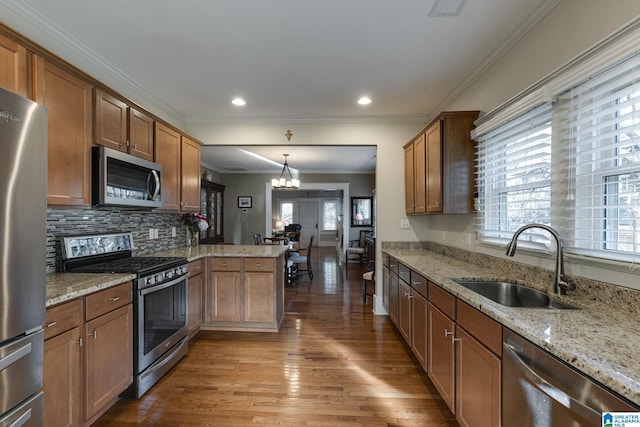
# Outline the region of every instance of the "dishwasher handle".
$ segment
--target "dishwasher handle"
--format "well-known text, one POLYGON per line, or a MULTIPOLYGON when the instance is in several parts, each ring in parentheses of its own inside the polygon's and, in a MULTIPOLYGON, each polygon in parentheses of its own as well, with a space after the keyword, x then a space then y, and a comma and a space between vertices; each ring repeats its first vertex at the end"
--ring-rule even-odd
POLYGON ((510 343, 503 342, 504 347, 512 358, 517 362, 517 366, 523 374, 525 379, 533 386, 553 400, 571 411, 587 420, 592 419, 600 419, 602 413, 581 402, 546 380, 520 357, 517 347, 510 343))

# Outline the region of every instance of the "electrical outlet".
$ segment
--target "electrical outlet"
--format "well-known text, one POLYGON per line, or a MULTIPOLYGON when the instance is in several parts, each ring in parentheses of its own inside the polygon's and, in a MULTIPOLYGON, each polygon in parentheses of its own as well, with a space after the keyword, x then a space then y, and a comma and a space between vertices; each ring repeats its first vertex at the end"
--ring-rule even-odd
POLYGON ((400 222, 400 228, 403 229, 409 229, 410 227, 410 223, 408 219, 401 219, 400 222))
POLYGON ((158 228, 154 228, 153 231, 154 239, 158 239, 159 237, 159 230, 158 228))
POLYGON ((446 233, 447 232, 443 231, 441 233, 441 238, 444 242, 446 239, 446 233))
POLYGON ((148 233, 149 235, 149 239, 152 240, 154 239, 154 235, 153 228, 150 228, 148 233))
POLYGON ((467 245, 471 245, 472 243, 472 235, 471 233, 467 233, 466 236, 467 237, 466 241, 467 245))
POLYGON ((176 237, 177 235, 176 227, 172 227, 171 230, 171 235, 172 237, 176 237))

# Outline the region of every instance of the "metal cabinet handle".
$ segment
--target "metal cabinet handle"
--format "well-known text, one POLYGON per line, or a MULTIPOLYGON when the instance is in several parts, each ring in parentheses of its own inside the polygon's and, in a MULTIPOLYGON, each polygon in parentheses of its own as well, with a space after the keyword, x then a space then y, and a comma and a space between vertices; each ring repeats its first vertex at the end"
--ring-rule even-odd
POLYGON ((46 328, 50 328, 58 324, 56 323, 58 322, 54 321, 46 325, 48 327, 46 328))
POLYGON ((78 344, 81 348, 83 345, 83 340, 84 339, 80 338, 79 341, 74 342, 74 344, 78 344))
POLYGON ((453 336, 454 332, 452 330, 451 332, 445 329, 444 331, 444 335, 445 337, 452 336, 453 336))
POLYGON ((93 332, 88 334, 88 336, 92 336, 95 339, 97 339, 97 331, 94 330, 93 332))
POLYGON ((110 297, 109 299, 110 301, 115 302, 121 299, 119 298, 121 297, 117 296, 115 297, 110 297))

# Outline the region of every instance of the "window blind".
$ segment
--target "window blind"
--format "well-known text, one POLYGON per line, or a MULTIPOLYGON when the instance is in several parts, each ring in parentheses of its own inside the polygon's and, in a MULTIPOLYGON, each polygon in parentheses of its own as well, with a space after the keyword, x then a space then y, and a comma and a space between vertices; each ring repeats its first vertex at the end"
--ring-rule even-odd
POLYGON ((559 103, 564 107, 558 110, 561 123, 559 135, 560 155, 566 179, 559 180, 565 200, 559 200, 562 206, 561 217, 573 219, 562 223, 561 232, 567 240, 567 251, 620 260, 633 260, 632 254, 640 254, 640 55, 636 55, 572 89, 559 97, 559 103))
MULTIPOLYGON (((478 240, 493 243, 506 243, 520 226, 530 223, 550 224, 551 210, 551 151, 552 103, 545 103, 493 129, 478 138, 477 175, 478 196, 476 201, 478 213, 478 240)), ((546 246, 548 239, 544 234, 530 234, 530 240, 546 246)))

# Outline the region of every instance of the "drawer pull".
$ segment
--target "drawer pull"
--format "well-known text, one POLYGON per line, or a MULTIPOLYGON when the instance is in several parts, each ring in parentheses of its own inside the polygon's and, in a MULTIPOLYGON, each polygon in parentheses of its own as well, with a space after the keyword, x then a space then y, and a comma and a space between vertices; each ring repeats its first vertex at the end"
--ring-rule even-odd
POLYGON ((452 336, 453 336, 454 332, 451 332, 445 329, 444 331, 444 335, 445 337, 452 336))
POLYGON ((95 339, 97 339, 97 331, 94 330, 93 332, 88 334, 88 336, 92 336, 95 339))
POLYGON ((47 328, 49 328, 53 327, 57 325, 57 323, 58 322, 54 321, 52 322, 48 324, 47 323, 47 328))
POLYGON ((223 267, 227 267, 229 265, 227 263, 223 263, 222 265, 223 267))
POLYGON ((78 346, 82 347, 83 345, 83 339, 81 338, 80 337, 79 341, 73 343, 80 345, 78 346))
POLYGON ((256 267, 260 267, 261 265, 261 263, 256 263, 256 267))
POLYGON ((118 296, 114 297, 109 298, 110 301, 115 302, 120 300, 120 297, 118 296))

